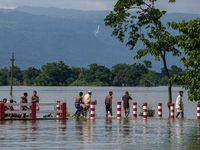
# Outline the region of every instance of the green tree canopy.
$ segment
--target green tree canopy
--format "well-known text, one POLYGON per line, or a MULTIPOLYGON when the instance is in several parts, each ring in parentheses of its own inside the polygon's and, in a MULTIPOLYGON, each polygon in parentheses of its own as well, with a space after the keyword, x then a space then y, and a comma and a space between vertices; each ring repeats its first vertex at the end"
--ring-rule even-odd
POLYGON ((123 84, 129 86, 135 86, 139 85, 141 77, 143 76, 141 75, 148 73, 148 69, 142 64, 136 64, 136 63, 132 65, 124 64, 116 64, 116 65, 112 67, 112 71, 113 85, 118 86, 122 86, 123 84))
POLYGON ((70 79, 71 74, 71 70, 68 65, 65 65, 63 61, 58 62, 60 63, 47 63, 47 65, 43 65, 42 68, 41 76, 48 82, 48 85, 58 85, 60 81, 62 83, 65 82, 69 77, 70 79))
POLYGON ((175 82, 180 81, 184 81, 182 82, 187 83, 183 86, 187 91, 188 89, 188 99, 192 101, 200 101, 200 20, 198 17, 197 19, 189 21, 189 22, 183 20, 182 22, 178 23, 174 22, 168 23, 168 26, 172 27, 174 29, 179 30, 182 34, 176 36, 176 41, 179 47, 181 47, 186 55, 186 57, 181 57, 181 60, 186 68, 185 73, 187 74, 181 77, 180 75, 176 75, 170 80, 174 80, 175 82))
POLYGON ((101 82, 105 85, 110 85, 110 80, 109 82, 110 74, 110 69, 109 69, 104 66, 96 65, 98 64, 94 63, 87 66, 89 66, 89 69, 86 69, 84 68, 80 75, 80 76, 79 80, 89 82, 87 83, 94 82, 101 82))
POLYGON ((143 62, 147 68, 152 68, 152 62, 147 60, 144 60, 143 62))
POLYGON ((23 72, 23 75, 24 85, 33 85, 35 82, 35 78, 42 72, 40 70, 33 67, 29 67, 28 69, 23 72))
POLYGON ((8 68, 6 67, 2 68, 4 69, 0 69, 0 85, 7 85, 8 83, 8 79, 7 81, 8 75, 8 68))
MULTIPOLYGON (((125 42, 124 41, 125 36, 128 36, 128 42, 125 44, 130 47, 130 50, 133 50, 138 40, 143 41, 144 48, 137 51, 137 55, 133 58, 139 59, 145 55, 150 54, 155 57, 155 60, 160 60, 161 57, 163 62, 168 82, 168 106, 170 109, 170 103, 172 102, 171 87, 170 77, 167 66, 166 57, 167 52, 172 52, 173 56, 178 56, 181 54, 178 49, 174 46, 176 42, 175 36, 172 36, 166 29, 163 25, 161 21, 162 16, 166 13, 166 11, 162 11, 154 7, 154 3, 157 0, 118 0, 115 6, 113 11, 111 11, 109 15, 105 18, 105 25, 114 28, 112 35, 116 36, 121 42, 125 42), (136 13, 129 11, 135 8, 136 13), (129 35, 126 34, 127 31, 129 35)), ((169 2, 175 2, 175 0, 169 0, 169 2)))
MULTIPOLYGON (((22 81, 23 83, 23 71, 21 70, 22 69, 17 66, 13 66, 13 78, 14 78, 21 83, 22 81)), ((10 66, 9 73, 9 77, 11 77, 11 68, 10 66)))

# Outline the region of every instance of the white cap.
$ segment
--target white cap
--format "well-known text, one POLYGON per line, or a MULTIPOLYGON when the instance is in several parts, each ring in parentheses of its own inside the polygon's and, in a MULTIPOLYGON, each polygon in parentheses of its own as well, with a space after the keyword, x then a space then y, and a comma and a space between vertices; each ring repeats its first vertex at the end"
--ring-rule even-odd
POLYGON ((91 89, 90 91, 89 89, 88 93, 92 93, 91 89))

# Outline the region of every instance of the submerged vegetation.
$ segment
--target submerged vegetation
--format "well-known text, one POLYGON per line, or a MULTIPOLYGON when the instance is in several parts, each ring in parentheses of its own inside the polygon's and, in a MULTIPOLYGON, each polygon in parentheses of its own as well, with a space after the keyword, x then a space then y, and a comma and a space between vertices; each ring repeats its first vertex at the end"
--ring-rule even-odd
POLYGON ((87 119, 87 118, 76 115, 74 119, 77 121, 81 121, 79 120, 86 121, 87 119))
MULTIPOLYGON (((151 104, 148 104, 147 107, 147 116, 150 117, 154 117, 155 113, 155 110, 152 108, 155 107, 151 104)), ((139 116, 143 116, 143 105, 138 105, 138 107, 139 107, 141 111, 139 112, 139 116)))
MULTIPOLYGON (((127 64, 116 64, 110 69, 104 66, 99 65, 95 63, 89 65, 88 68, 70 67, 61 61, 58 63, 52 62, 54 63, 48 63, 42 66, 40 70, 30 66, 27 70, 22 70, 18 67, 14 65, 13 74, 13 85, 37 86, 96 86, 147 86, 150 84, 146 81, 150 81, 153 86, 166 85, 168 84, 167 79, 164 68, 162 68, 160 73, 155 71, 149 70, 151 67, 151 62, 145 60, 143 65, 142 63, 137 64, 135 63, 131 65, 127 64)), ((5 67, 5 68, 0 69, 0 85, 10 85, 10 68, 5 67)), ((185 74, 180 67, 175 66, 171 66, 171 69, 169 69, 170 76, 177 75, 181 76, 185 74)), ((182 82, 178 82, 177 85, 182 85, 182 82)))

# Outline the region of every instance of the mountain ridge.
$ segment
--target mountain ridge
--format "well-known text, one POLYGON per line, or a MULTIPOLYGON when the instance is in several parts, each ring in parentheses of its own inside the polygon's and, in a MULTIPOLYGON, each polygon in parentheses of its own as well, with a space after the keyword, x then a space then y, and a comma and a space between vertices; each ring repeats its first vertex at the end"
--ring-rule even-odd
MULTIPOLYGON (((66 65, 77 67, 86 67, 93 62, 110 68, 114 65, 120 63, 128 63, 126 64, 141 63, 146 59, 152 61, 153 65, 152 70, 160 71, 163 66, 161 61, 159 62, 155 62, 153 57, 149 54, 140 60, 133 60, 133 57, 138 49, 142 48, 143 44, 139 41, 134 50, 130 52, 129 48, 125 46, 125 43, 120 43, 115 37, 111 37, 112 28, 106 27, 105 28, 103 19, 108 15, 109 11, 85 11, 60 9, 56 8, 57 13, 52 16, 54 8, 23 7, 19 7, 13 10, 4 10, 0 9, 0 52, 0 60, 8 60, 6 61, 1 61, 0 68, 9 67, 11 63, 10 59, 13 52, 15 53, 15 65, 16 65, 23 69, 30 67, 40 68, 40 67, 48 62, 59 62, 60 60, 65 61, 66 65), (64 12, 72 12, 65 16, 64 12), (49 16, 45 16, 44 14, 50 12, 49 16), (94 31, 97 33, 95 37, 94 31), (65 17, 58 17, 63 15, 65 17), (99 25, 99 32, 97 29, 99 25), (41 13, 42 9, 44 13, 41 13)), ((199 15, 185 14, 168 14, 163 21, 166 22, 171 19, 171 21, 184 19, 187 20, 196 18, 199 15)), ((168 67, 172 65, 176 65, 183 68, 183 64, 179 62, 179 57, 173 57, 172 54, 167 55, 168 67)), ((173 34, 177 34, 179 32, 171 30, 173 34)))

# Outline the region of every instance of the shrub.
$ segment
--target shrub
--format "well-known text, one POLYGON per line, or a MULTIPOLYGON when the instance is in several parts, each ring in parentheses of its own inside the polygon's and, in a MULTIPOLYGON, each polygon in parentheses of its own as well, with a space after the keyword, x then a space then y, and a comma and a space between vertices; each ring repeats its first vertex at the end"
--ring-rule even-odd
MULTIPOLYGON (((150 117, 154 117, 155 113, 155 110, 153 110, 154 105, 150 104, 148 104, 147 107, 147 116, 150 117)), ((143 116, 143 105, 138 105, 139 109, 140 107, 141 112, 139 112, 139 116, 143 116)))

